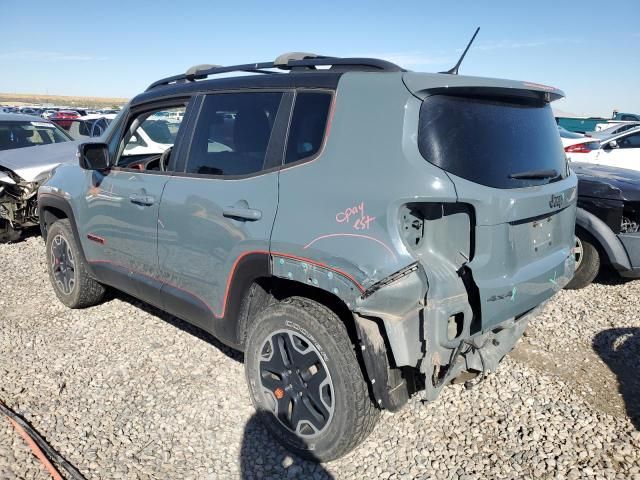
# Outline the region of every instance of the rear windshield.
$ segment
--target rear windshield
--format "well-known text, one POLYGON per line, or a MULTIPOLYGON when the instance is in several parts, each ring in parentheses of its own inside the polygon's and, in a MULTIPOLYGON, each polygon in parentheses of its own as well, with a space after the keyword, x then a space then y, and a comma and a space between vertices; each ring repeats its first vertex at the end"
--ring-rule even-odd
POLYGON ((525 104, 506 102, 502 100, 441 95, 435 95, 425 99, 421 107, 419 127, 419 149, 425 159, 452 174, 480 184, 501 189, 526 187, 545 184, 564 177, 566 173, 565 155, 551 108, 548 104, 525 104), (557 178, 510 178, 510 176, 530 172, 548 172, 557 171, 557 178))

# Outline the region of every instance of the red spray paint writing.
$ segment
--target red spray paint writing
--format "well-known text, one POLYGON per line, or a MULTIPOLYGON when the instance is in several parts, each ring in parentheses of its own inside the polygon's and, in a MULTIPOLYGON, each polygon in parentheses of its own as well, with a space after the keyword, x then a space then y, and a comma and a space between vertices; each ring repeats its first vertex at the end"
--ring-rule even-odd
POLYGON ((350 207, 343 211, 337 213, 335 218, 338 223, 345 223, 350 224, 352 219, 355 219, 352 225, 355 230, 369 230, 371 223, 377 218, 365 214, 365 207, 364 202, 360 202, 360 204, 350 207))

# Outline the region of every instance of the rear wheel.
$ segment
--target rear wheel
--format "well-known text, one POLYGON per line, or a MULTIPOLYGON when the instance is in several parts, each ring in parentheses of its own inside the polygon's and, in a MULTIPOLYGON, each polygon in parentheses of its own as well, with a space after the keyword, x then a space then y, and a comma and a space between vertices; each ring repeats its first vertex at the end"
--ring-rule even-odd
POLYGON ((57 220, 49 229, 47 235, 46 248, 47 262, 50 280, 58 299, 69 308, 83 308, 95 305, 103 298, 106 288, 89 276, 71 228, 69 220, 57 220))
POLYGON ((576 269, 574 277, 567 285, 565 289, 580 289, 589 285, 596 277, 600 269, 600 254, 595 246, 595 242, 587 233, 580 231, 576 231, 576 244, 574 248, 574 252, 576 264, 576 269))
POLYGON ((294 297, 268 307, 260 313, 250 329, 247 339, 245 364, 246 374, 252 400, 262 420, 275 437, 287 448, 298 455, 316 461, 327 461, 340 457, 354 448, 372 432, 380 413, 370 400, 368 389, 344 324, 331 310, 316 302, 304 298, 294 297))

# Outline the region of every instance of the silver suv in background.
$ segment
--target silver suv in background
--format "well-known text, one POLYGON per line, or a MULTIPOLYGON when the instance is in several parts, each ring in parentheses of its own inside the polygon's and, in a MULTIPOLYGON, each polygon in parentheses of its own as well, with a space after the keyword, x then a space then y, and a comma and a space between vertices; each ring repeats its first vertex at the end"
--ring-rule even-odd
POLYGON ((63 161, 73 161, 77 145, 66 132, 50 121, 30 115, 0 113, 0 243, 11 242, 19 239, 24 229, 39 224, 36 205, 38 187, 50 175, 53 168, 63 161))

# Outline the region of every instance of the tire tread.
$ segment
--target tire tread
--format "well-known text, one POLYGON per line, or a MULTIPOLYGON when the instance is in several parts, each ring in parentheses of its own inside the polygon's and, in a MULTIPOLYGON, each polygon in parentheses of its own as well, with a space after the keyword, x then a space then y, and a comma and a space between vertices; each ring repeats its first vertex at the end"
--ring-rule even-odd
POLYGON ((323 455, 316 452, 295 451, 299 455, 317 461, 328 461, 343 456, 365 440, 375 428, 380 415, 380 411, 371 400, 366 381, 359 365, 354 346, 349 337, 346 327, 340 318, 329 308, 313 300, 302 297, 289 297, 276 304, 269 305, 256 319, 251 326, 248 338, 252 337, 253 330, 259 326, 261 316, 266 316, 276 313, 286 314, 292 308, 306 310, 314 319, 335 341, 341 357, 335 363, 338 368, 350 378, 345 384, 347 396, 353 399, 351 403, 355 409, 350 415, 355 421, 352 429, 345 435, 341 436, 329 455, 323 455))
POLYGON ((70 308, 77 309, 86 308, 98 304, 103 298, 106 291, 105 287, 90 276, 80 252, 78 244, 68 219, 63 219, 55 222, 49 229, 47 241, 47 264, 52 285, 56 295, 63 304, 70 308), (50 240, 56 233, 56 229, 60 229, 64 237, 69 243, 74 255, 76 267, 76 288, 79 294, 71 296, 65 296, 56 288, 49 259, 49 252, 50 240))

